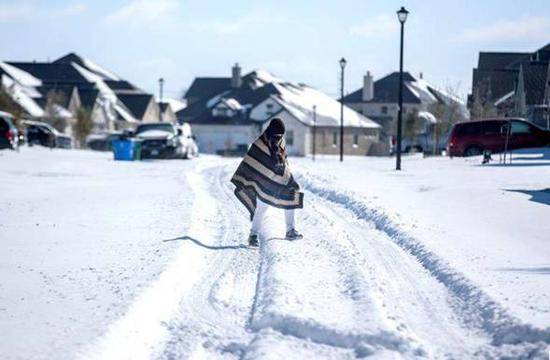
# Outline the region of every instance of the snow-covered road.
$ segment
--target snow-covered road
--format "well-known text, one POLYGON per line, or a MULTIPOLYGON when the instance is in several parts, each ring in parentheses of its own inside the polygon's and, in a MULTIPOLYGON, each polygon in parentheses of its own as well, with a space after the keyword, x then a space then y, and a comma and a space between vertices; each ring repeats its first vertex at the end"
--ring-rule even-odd
MULTIPOLYGON (((291 159, 307 196, 304 210, 298 212, 298 225, 306 238, 293 242, 283 240, 282 212, 271 208, 266 219, 259 250, 245 247, 249 224, 245 210, 234 198, 228 179, 238 163, 234 160, 207 156, 189 161, 114 163, 106 154, 25 149, 19 154, 0 154, 2 189, 0 217, 0 238, 4 250, 0 256, 0 331, 9 335, 0 339, 2 358, 164 359, 197 358, 289 359, 366 357, 389 358, 546 358, 550 335, 549 324, 519 317, 515 308, 509 308, 484 287, 482 281, 465 276, 466 271, 448 259, 448 252, 431 247, 430 241, 407 226, 411 214, 402 212, 397 219, 383 207, 372 209, 372 200, 362 193, 361 173, 355 181, 357 192, 333 178, 338 163, 329 158, 313 165, 308 159, 291 159), (34 270, 52 281, 34 279, 34 270), (69 276, 72 286, 62 280, 69 276)), ((531 304, 542 317, 548 318, 544 294, 550 287, 545 281, 538 293, 528 287, 520 289, 537 295, 531 304)), ((529 209, 537 229, 548 223, 542 208, 529 209)), ((376 197, 384 199, 383 184, 370 187, 376 197)), ((441 168, 440 159, 426 159, 421 164, 441 168)), ((349 162, 383 161, 392 161, 350 158, 349 162)), ((472 164, 463 162, 458 165, 468 169, 472 164)), ((544 246, 537 250, 547 254, 544 246)))

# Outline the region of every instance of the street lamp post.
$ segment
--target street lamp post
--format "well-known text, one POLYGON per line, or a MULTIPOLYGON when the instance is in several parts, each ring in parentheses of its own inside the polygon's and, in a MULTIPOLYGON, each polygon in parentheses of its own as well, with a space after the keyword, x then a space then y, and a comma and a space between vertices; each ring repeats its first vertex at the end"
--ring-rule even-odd
POLYGON ((398 111, 396 151, 396 170, 401 170, 401 152, 402 130, 402 105, 403 101, 402 97, 403 79, 403 53, 404 31, 404 23, 406 22, 407 16, 409 12, 403 7, 397 12, 398 19, 401 25, 400 50, 400 69, 399 78, 398 101, 398 111))
POLYGON ((341 58, 339 62, 341 69, 341 82, 340 86, 341 94, 340 100, 341 104, 340 111, 340 162, 344 161, 343 160, 343 153, 344 149, 343 145, 344 135, 344 114, 343 116, 344 110, 344 70, 347 62, 346 62, 345 58, 341 58))
POLYGON ((314 105, 313 108, 313 141, 312 156, 312 160, 315 161, 316 143, 316 105, 314 105))
POLYGON ((160 107, 162 106, 163 96, 163 90, 164 80, 161 76, 158 81, 159 81, 159 121, 162 122, 162 110, 160 107))

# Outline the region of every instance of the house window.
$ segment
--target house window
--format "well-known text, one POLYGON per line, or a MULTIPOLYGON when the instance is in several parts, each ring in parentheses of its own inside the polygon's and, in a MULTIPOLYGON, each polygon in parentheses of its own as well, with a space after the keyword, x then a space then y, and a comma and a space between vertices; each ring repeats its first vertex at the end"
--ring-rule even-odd
POLYGON ((404 105, 402 109, 403 114, 406 114, 407 113, 407 109, 404 105))
POLYGON ((386 106, 382 106, 381 109, 381 113, 383 114, 387 114, 388 112, 388 107, 386 106))
POLYGON ((359 138, 359 134, 355 133, 354 135, 353 133, 353 146, 356 147, 358 146, 359 138))
POLYGON ((337 143, 338 132, 337 134, 337 132, 333 132, 333 141, 332 146, 335 147, 336 147, 337 143))
POLYGON ((292 130, 287 130, 286 133, 285 140, 287 145, 292 146, 293 146, 294 142, 294 135, 292 130))

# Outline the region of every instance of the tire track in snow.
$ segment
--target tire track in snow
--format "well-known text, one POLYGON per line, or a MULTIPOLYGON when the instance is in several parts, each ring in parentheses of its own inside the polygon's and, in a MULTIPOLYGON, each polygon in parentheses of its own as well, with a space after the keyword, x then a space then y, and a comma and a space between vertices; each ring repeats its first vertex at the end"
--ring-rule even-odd
MULTIPOLYGON (((349 191, 341 191, 331 188, 322 180, 318 179, 314 181, 307 177, 301 175, 300 180, 307 190, 318 197, 345 208, 368 226, 372 226, 376 229, 386 234, 391 241, 415 258, 430 274, 447 288, 450 294, 458 300, 454 304, 459 306, 458 313, 468 323, 484 331, 490 338, 491 345, 505 349, 513 348, 516 344, 525 346, 527 352, 543 353, 550 342, 550 328, 541 329, 521 322, 516 318, 508 314, 504 308, 494 301, 483 291, 460 273, 450 267, 446 262, 423 246, 419 241, 405 232, 386 214, 373 208, 349 191)), ((498 349, 486 351, 498 351, 498 349)))
MULTIPOLYGON (((208 270, 214 260, 212 252, 189 241, 183 241, 172 263, 159 275, 158 279, 141 293, 122 317, 109 326, 106 334, 92 344, 87 346, 80 351, 78 358, 87 359, 150 359, 162 356, 166 346, 173 334, 168 325, 178 314, 180 309, 180 301, 191 295, 195 286, 208 277, 208 270)), ((193 212, 186 235, 196 239, 200 239, 206 243, 215 244, 218 239, 216 232, 217 214, 215 204, 201 175, 205 169, 217 165, 214 161, 206 161, 187 173, 185 177, 189 186, 188 189, 194 192, 193 212)))
MULTIPOLYGON (((255 304, 250 324, 250 329, 258 333, 246 357, 255 358, 268 352, 263 347, 255 348, 256 344, 266 343, 273 347, 273 342, 264 340, 264 331, 270 329, 275 330, 286 337, 290 336, 302 341, 292 346, 311 347, 312 342, 320 353, 326 353, 331 346, 336 357, 345 356, 362 357, 376 353, 380 355, 385 352, 406 354, 412 356, 425 354, 413 334, 406 334, 398 328, 394 321, 385 317, 379 303, 373 295, 374 291, 361 270, 363 265, 345 237, 340 236, 329 224, 330 220, 308 202, 300 215, 303 221, 297 222, 306 234, 303 240, 292 242, 281 239, 277 234, 285 234, 282 226, 267 227, 261 237, 261 263, 255 304)), ((270 208, 271 216, 279 219, 268 219, 269 223, 283 224, 282 211, 270 208)))
POLYGON ((452 305, 454 300, 448 293, 447 289, 435 279, 417 262, 389 239, 386 234, 379 231, 372 227, 354 220, 347 211, 325 200, 319 198, 311 205, 320 216, 333 220, 331 227, 341 237, 340 242, 348 242, 348 251, 358 253, 364 260, 364 275, 373 286, 371 296, 376 297, 387 320, 395 324, 396 331, 406 338, 412 338, 421 344, 425 356, 432 358, 472 358, 475 352, 489 340, 481 331, 468 328, 462 319, 456 316, 452 305))
POLYGON ((168 325, 172 336, 166 345, 161 357, 168 359, 191 358, 230 358, 239 357, 253 336, 247 332, 246 323, 250 313, 256 285, 258 262, 258 255, 256 251, 248 249, 244 244, 246 237, 245 223, 246 217, 240 222, 228 214, 240 213, 229 200, 228 187, 220 182, 225 179, 222 166, 202 171, 201 176, 209 180, 208 193, 202 200, 215 209, 216 215, 210 219, 214 222, 219 222, 216 227, 215 235, 208 243, 213 254, 209 265, 201 279, 181 302, 178 314, 168 325))

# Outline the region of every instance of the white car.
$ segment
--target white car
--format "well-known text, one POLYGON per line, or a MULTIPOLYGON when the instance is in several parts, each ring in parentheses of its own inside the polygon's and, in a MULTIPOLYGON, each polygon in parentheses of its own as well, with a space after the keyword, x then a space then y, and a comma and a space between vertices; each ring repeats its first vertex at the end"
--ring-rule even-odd
POLYGON ((157 122, 159 123, 148 123, 139 125, 135 132, 135 137, 141 141, 141 158, 190 158, 197 155, 197 149, 188 123, 181 126, 177 126, 169 123, 157 122))

